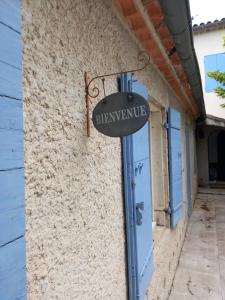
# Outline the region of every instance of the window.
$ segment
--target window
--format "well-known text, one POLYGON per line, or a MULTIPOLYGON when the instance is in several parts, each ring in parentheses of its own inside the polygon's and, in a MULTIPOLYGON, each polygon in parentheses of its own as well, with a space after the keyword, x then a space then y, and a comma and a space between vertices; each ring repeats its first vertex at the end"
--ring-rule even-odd
POLYGON ((213 92, 214 89, 220 85, 216 80, 212 79, 207 76, 207 72, 216 71, 221 71, 225 72, 225 54, 223 53, 219 53, 221 54, 217 54, 209 55, 204 57, 205 76, 205 92, 208 93, 213 92))
POLYGON ((151 151, 151 166, 152 188, 153 210, 153 228, 156 224, 161 226, 166 225, 165 213, 164 209, 168 206, 167 192, 164 180, 165 170, 166 165, 165 160, 166 156, 165 149, 164 137, 163 132, 166 130, 163 126, 163 110, 155 104, 151 103, 151 119, 150 123, 151 151))

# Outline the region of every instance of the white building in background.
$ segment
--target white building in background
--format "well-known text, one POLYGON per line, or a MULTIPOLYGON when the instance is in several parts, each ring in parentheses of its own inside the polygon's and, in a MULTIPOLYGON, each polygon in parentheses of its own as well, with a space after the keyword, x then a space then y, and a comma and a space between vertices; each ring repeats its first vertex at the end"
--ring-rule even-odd
POLYGON ((220 106, 225 100, 218 97, 214 91, 215 87, 219 86, 218 82, 208 77, 206 72, 219 70, 225 72, 225 49, 223 46, 223 36, 225 36, 225 17, 219 21, 217 19, 213 22, 202 23, 199 25, 193 25, 194 41, 195 49, 199 64, 203 88, 204 98, 206 110, 206 118, 204 122, 199 122, 197 129, 198 145, 197 149, 198 153, 198 164, 199 186, 205 186, 224 185, 225 181, 225 109, 220 106))
POLYGON ((214 89, 219 84, 214 80, 209 78, 206 73, 209 71, 217 71, 215 70, 225 71, 225 49, 223 46, 223 36, 225 36, 225 17, 220 21, 208 22, 193 26, 194 40, 195 49, 199 64, 203 87, 204 97, 207 115, 210 115, 221 118, 225 118, 225 109, 222 109, 220 106, 224 101, 215 94, 214 89))

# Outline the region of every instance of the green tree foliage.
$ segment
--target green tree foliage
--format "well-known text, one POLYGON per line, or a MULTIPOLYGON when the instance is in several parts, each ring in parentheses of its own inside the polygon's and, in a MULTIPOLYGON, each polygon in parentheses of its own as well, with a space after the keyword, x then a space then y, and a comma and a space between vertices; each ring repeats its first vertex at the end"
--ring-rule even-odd
MULTIPOLYGON (((220 98, 225 99, 225 72, 217 71, 213 71, 215 72, 208 72, 207 74, 209 77, 214 79, 218 82, 224 86, 222 87, 216 87, 214 90, 215 92, 220 98)), ((225 48, 225 35, 223 38, 223 45, 225 48)), ((221 103, 221 107, 225 108, 225 103, 223 103, 222 105, 221 103)))

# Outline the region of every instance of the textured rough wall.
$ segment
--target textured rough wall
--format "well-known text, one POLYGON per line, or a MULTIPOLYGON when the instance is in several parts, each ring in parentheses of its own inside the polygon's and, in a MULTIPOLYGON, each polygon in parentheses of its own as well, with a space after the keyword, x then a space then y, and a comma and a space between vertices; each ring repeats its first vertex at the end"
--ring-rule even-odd
MULTIPOLYGON (((88 70, 93 75, 108 71, 108 66, 118 68, 116 61, 106 61, 104 57, 115 58, 119 41, 115 24, 115 18, 103 3, 94 1, 23 1, 24 79, 25 142, 26 196, 26 209, 27 213, 26 224, 28 283, 28 291, 29 299, 113 299, 126 298, 124 245, 124 225, 121 174, 121 153, 120 140, 105 137, 93 130, 91 139, 87 139, 86 133, 83 71, 88 70), (106 31, 111 42, 106 44, 106 31)), ((116 87, 115 80, 107 86, 108 92, 116 87)))
MULTIPOLYGON (((121 172, 121 149, 120 140, 105 137, 92 128, 90 138, 86 138, 86 129, 83 74, 86 70, 90 76, 136 67, 138 49, 113 12, 111 0, 76 0, 23 0, 23 38, 24 50, 23 61, 24 83, 25 141, 26 201, 26 227, 28 283, 28 298, 32 300, 67 299, 89 299, 127 299, 124 221, 121 172)), ((171 104, 178 109, 182 109, 178 103, 176 98, 157 72, 151 65, 147 70, 136 75, 149 89, 151 96, 166 107, 171 104)), ((175 250, 176 260, 180 250, 181 242, 176 246, 177 241, 184 232, 185 226, 181 224, 177 230, 172 232, 168 228, 161 238, 161 251, 168 249, 168 239, 175 250)), ((152 286, 156 296, 161 290, 164 283, 154 278, 162 278, 166 269, 163 263, 158 269, 159 256, 155 254, 155 273, 152 286)), ((115 78, 106 81, 106 93, 116 91, 117 86, 115 78)), ((170 284, 173 275, 172 271, 167 276, 170 284)), ((170 287, 168 283, 164 289, 168 292, 170 287)), ((97 98, 93 103, 97 103, 97 98)))
POLYGON ((175 230, 171 230, 165 227, 156 227, 154 234, 154 253, 155 271, 151 285, 148 292, 150 299, 155 300, 167 300, 168 298, 177 266, 187 227, 187 218, 183 218, 179 223, 175 230))

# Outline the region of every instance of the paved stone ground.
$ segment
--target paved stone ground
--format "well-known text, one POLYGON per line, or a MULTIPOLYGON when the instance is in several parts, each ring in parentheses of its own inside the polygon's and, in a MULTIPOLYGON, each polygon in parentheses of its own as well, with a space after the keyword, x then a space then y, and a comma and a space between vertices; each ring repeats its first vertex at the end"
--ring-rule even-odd
POLYGON ((169 300, 208 300, 225 300, 225 190, 213 189, 200 189, 190 221, 184 245, 181 254, 180 260, 174 280, 173 286, 169 300))

